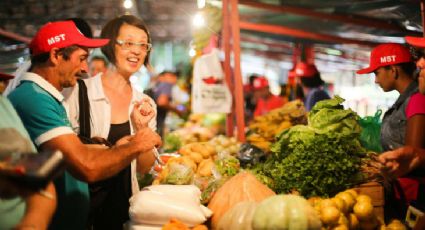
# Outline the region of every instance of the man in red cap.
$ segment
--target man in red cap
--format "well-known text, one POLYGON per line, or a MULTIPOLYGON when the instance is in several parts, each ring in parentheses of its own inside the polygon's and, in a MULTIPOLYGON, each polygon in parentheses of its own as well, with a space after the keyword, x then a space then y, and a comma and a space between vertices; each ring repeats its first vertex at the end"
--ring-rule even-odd
MULTIPOLYGON (((394 150, 407 145, 415 147, 425 147, 425 107, 421 106, 425 101, 425 96, 418 92, 418 82, 414 79, 416 67, 408 48, 400 44, 390 43, 386 43, 378 46, 372 50, 370 58, 370 64, 367 68, 357 71, 358 74, 375 73, 375 82, 386 92, 396 90, 400 93, 400 96, 384 115, 381 128, 381 143, 384 151, 394 150)), ((398 198, 389 196, 386 203, 385 208, 386 216, 394 218, 403 218, 406 212, 407 206, 405 202, 398 198)), ((410 178, 399 178, 399 183, 405 194, 406 201, 409 202, 417 198, 416 193, 417 189, 411 189, 417 187, 418 183, 412 181, 409 175, 402 175, 410 178)))
POLYGON ((257 104, 254 113, 254 117, 263 115, 274 109, 281 107, 285 102, 283 98, 272 94, 269 88, 269 84, 268 80, 264 77, 258 77, 253 80, 254 97, 256 98, 257 104))
POLYGON ((6 88, 8 84, 9 80, 13 79, 15 77, 13 76, 8 74, 2 73, 0 73, 0 94, 2 94, 6 88))
MULTIPOLYGON (((110 148, 96 148, 83 144, 78 137, 72 130, 63 103, 64 98, 60 92, 64 88, 75 86, 77 77, 87 71, 87 66, 88 49, 102 46, 108 43, 109 39, 89 39, 80 32, 72 21, 59 21, 45 24, 36 34, 30 44, 31 61, 32 65, 30 71, 23 76, 20 85, 9 94, 9 98, 23 122, 32 140, 39 150, 59 149, 64 155, 67 170, 61 177, 54 181, 57 193, 58 207, 50 227, 52 229, 84 229, 88 215, 89 203, 87 182, 92 182, 107 178, 116 174, 131 163, 140 154, 152 149, 161 143, 159 136, 148 128, 141 129, 134 136, 128 137, 124 144, 110 148)), ((139 115, 140 120, 153 118, 139 115)))
POLYGON ((330 99, 330 97, 326 91, 323 88, 324 81, 322 80, 319 72, 314 64, 308 64, 303 62, 299 62, 295 68, 295 72, 296 76, 300 78, 301 84, 305 98, 304 103, 307 111, 310 111, 316 103, 323 100, 330 99))

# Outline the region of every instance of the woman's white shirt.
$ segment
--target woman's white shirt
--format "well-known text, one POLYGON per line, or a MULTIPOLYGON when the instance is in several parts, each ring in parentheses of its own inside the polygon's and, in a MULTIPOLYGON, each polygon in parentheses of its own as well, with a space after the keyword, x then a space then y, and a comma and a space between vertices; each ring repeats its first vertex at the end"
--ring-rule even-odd
MULTIPOLYGON (((87 87, 87 91, 90 104, 90 111, 91 137, 101 137, 107 139, 110 130, 111 120, 111 105, 103 90, 103 87, 101 77, 101 73, 95 76, 84 80, 87 87)), ((64 105, 74 132, 78 134, 80 129, 79 124, 79 104, 78 83, 75 87, 66 89, 62 92, 65 98, 64 105)), ((144 98, 149 98, 154 108, 156 115, 156 105, 152 99, 147 95, 137 91, 133 86, 132 88, 132 97, 129 109, 128 111, 130 124, 131 134, 134 134, 133 126, 130 117, 135 102, 138 102, 144 98)), ((136 175, 136 160, 133 160, 131 164, 132 190, 133 194, 139 191, 139 188, 136 175)), ((156 116, 149 123, 149 127, 154 131, 156 131, 156 116)))

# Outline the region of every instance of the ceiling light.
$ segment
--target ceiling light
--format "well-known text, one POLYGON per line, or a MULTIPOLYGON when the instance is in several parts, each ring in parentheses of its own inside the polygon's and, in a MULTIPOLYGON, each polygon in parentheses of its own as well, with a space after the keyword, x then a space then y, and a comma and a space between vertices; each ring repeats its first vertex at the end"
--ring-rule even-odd
POLYGON ((196 54, 196 50, 194 48, 190 48, 189 52, 189 56, 192 57, 194 57, 196 54))
POLYGON ((123 4, 124 8, 129 9, 133 7, 133 3, 132 0, 124 0, 123 4))
POLYGON ((205 20, 202 14, 198 12, 194 17, 193 20, 193 24, 194 26, 199 28, 200 27, 204 26, 205 24, 205 20))
POLYGON ((201 9, 205 7, 206 1, 204 0, 197 0, 197 5, 199 9, 201 9))

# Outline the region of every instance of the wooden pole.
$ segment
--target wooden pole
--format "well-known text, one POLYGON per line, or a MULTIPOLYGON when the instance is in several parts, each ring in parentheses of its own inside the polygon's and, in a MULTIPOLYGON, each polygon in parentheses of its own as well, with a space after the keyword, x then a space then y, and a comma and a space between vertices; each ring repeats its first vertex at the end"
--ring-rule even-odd
POLYGON ((421 9, 422 25, 422 36, 425 37, 425 0, 421 0, 421 9))
POLYGON ((237 129, 237 139, 241 142, 245 142, 245 131, 244 108, 244 104, 243 89, 241 72, 240 61, 240 30, 239 19, 238 0, 231 0, 231 15, 232 33, 233 41, 232 45, 234 57, 234 77, 235 89, 234 87, 235 110, 237 129))
POLYGON ((225 56, 224 63, 224 67, 225 79, 230 91, 232 94, 232 103, 231 112, 226 115, 226 135, 230 137, 234 136, 234 114, 235 108, 234 104, 235 100, 234 89, 234 85, 232 80, 231 61, 231 54, 230 56, 231 48, 230 42, 231 38, 230 29, 229 4, 229 0, 222 0, 222 13, 223 17, 222 18, 223 22, 222 33, 222 42, 224 50, 225 56))

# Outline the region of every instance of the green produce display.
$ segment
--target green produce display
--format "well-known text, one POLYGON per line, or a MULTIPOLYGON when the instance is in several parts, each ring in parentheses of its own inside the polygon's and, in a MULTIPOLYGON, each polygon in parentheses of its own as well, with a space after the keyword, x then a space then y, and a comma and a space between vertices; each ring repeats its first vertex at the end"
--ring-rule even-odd
POLYGON ((361 128, 358 123, 359 116, 350 109, 344 110, 341 103, 345 100, 337 96, 335 98, 317 103, 310 112, 308 116, 308 125, 297 125, 281 133, 277 138, 277 142, 273 145, 271 149, 273 153, 264 164, 259 164, 252 170, 260 176, 257 177, 265 183, 277 193, 289 193, 295 190, 305 197, 318 196, 331 196, 356 184, 360 183, 364 178, 360 171, 362 158, 366 156, 366 151, 360 144, 359 139, 361 128))
POLYGON ((175 152, 180 149, 181 145, 182 147, 182 142, 179 136, 175 134, 170 133, 170 134, 165 135, 164 142, 164 152, 175 152))

